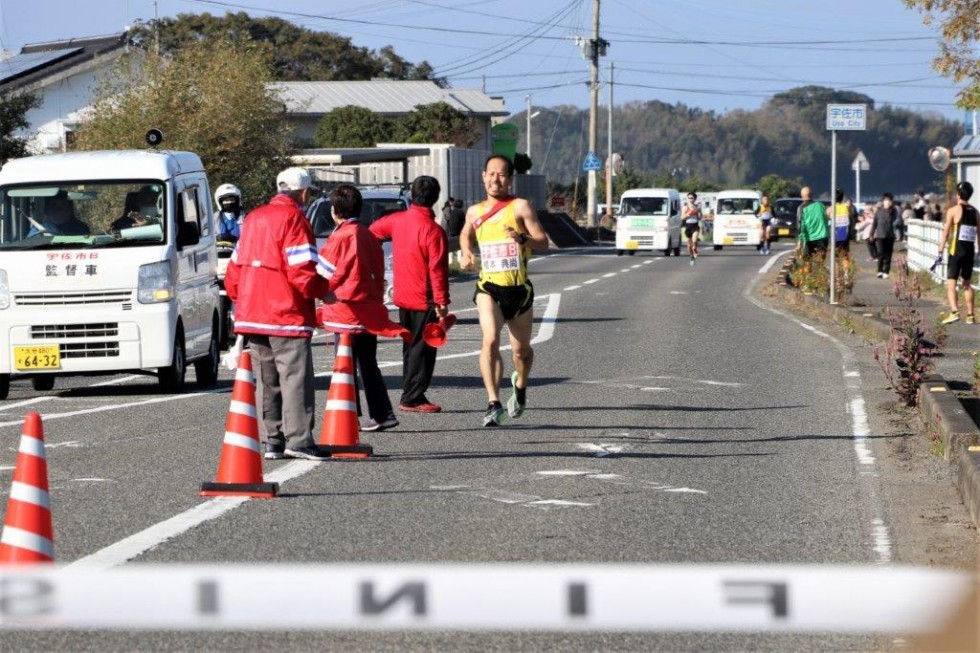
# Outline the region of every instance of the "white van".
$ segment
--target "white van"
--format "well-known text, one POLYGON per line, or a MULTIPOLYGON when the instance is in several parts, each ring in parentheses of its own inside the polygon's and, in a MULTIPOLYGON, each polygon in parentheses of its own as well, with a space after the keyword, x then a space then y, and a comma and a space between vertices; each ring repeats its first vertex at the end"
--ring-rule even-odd
POLYGON ((215 385, 219 362, 219 291, 216 278, 215 234, 208 183, 200 157, 188 152, 142 151, 102 151, 35 156, 7 162, 0 171, 0 398, 7 398, 11 376, 30 376, 36 390, 50 390, 57 376, 138 371, 157 375, 163 392, 182 392, 187 363, 194 362, 198 386, 215 385))
POLYGON ((760 222, 756 216, 761 200, 760 192, 752 190, 725 190, 717 194, 712 237, 715 250, 720 250, 726 245, 748 245, 757 246, 761 243, 760 222))
POLYGON ((681 241, 680 194, 676 189, 648 188, 627 190, 622 193, 616 227, 616 250, 619 257, 625 252, 632 256, 637 250, 660 250, 668 257, 672 251, 676 255, 680 254, 681 241))

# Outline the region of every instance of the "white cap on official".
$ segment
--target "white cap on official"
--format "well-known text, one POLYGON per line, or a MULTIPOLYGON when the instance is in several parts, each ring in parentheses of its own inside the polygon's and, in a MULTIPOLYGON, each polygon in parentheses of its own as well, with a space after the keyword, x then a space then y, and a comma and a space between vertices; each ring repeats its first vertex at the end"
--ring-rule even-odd
POLYGON ((309 174, 305 169, 297 167, 292 167, 280 172, 277 177, 277 185, 279 191, 296 191, 305 189, 311 187, 311 178, 309 174))

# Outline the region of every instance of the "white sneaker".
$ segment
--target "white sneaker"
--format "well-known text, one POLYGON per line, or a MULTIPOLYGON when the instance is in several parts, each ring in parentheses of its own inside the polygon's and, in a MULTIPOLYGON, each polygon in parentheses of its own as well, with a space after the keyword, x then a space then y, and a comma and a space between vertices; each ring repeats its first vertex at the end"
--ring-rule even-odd
POLYGON ((889 278, 889 274, 887 273, 882 273, 882 277, 881 278, 885 279, 889 278))

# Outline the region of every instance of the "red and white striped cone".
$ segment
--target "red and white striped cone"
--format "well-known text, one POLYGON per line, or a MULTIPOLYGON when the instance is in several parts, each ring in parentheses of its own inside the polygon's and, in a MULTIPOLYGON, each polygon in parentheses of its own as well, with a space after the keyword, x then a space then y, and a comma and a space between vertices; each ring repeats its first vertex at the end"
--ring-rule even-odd
POLYGON ((20 442, 16 465, 10 490, 2 533, 0 537, 0 564, 50 563, 54 562, 53 530, 50 503, 46 457, 41 418, 38 412, 29 412, 25 419, 20 442))
POLYGON ((272 498, 278 495, 278 483, 265 483, 263 479, 262 460, 258 431, 255 381, 249 351, 242 351, 235 377, 229 411, 226 420, 224 439, 215 483, 203 482, 199 493, 203 496, 246 496, 260 498, 272 498))
POLYGON ((340 333, 340 345, 337 348, 318 447, 322 453, 328 453, 334 458, 364 458, 373 455, 373 447, 359 444, 359 433, 360 429, 357 414, 355 376, 350 333, 340 333))

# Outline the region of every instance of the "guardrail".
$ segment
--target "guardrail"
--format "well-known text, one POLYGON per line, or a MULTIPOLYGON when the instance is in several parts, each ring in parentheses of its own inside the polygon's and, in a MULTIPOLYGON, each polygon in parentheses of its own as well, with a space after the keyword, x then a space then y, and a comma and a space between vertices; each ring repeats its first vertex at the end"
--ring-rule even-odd
MULTIPOLYGON (((928 271, 939 252, 938 244, 942 229, 943 223, 916 219, 907 220, 907 258, 910 269, 928 271)), ((946 276, 946 263, 944 259, 931 274, 936 283, 944 283, 946 276)))
MULTIPOLYGON (((910 269, 928 271, 939 252, 938 243, 942 231, 943 223, 939 222, 913 219, 907 222, 907 257, 910 269)), ((935 281, 940 284, 945 283, 947 266, 945 258, 930 274, 935 281)), ((975 279, 976 274, 980 269, 980 260, 974 266, 975 279)), ((972 284, 975 289, 980 289, 980 284, 972 284)))

